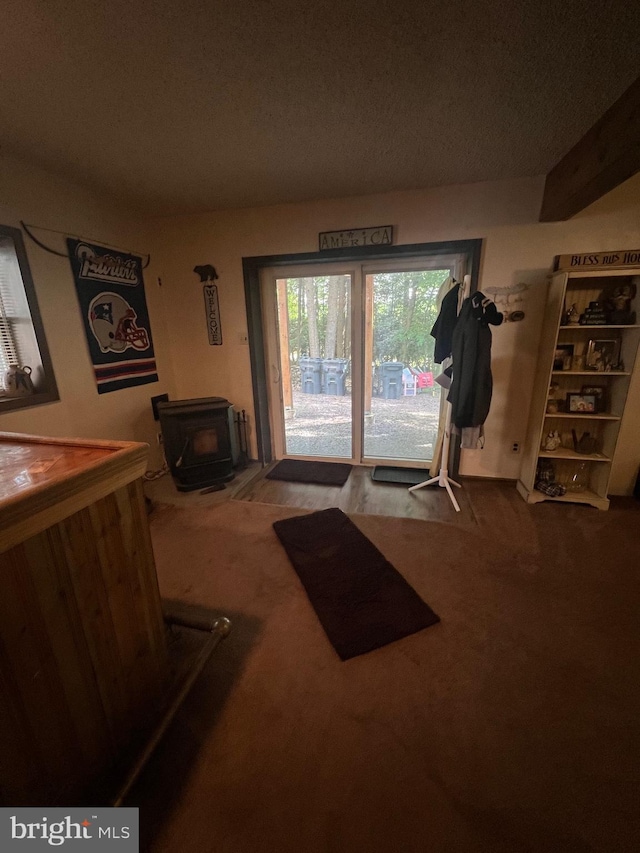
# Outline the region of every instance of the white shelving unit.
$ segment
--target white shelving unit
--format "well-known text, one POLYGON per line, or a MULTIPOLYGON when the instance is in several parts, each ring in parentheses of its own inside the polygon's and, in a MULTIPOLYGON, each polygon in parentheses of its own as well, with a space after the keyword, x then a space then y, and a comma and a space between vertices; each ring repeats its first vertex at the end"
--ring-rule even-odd
MULTIPOLYGON (((599 301, 602 294, 616 285, 639 280, 640 268, 618 270, 558 272, 551 277, 528 428, 520 476, 516 487, 528 504, 546 500, 585 503, 606 511, 609 507, 608 488, 621 420, 623 416, 631 378, 637 363, 636 357, 640 340, 640 325, 576 325, 563 323, 567 311, 573 304, 581 315, 591 302, 599 301), (556 349, 562 346, 573 346, 573 355, 586 357, 589 340, 615 340, 620 342, 621 369, 606 370, 576 369, 559 370, 554 368, 556 349), (589 486, 581 491, 568 491, 564 496, 552 497, 534 488, 539 459, 554 459, 555 480, 567 485, 578 464, 587 463, 589 486), (597 386, 604 388, 605 412, 546 411, 553 385, 555 399, 560 407, 569 393, 581 393, 584 387, 597 386), (597 452, 588 455, 577 453, 573 448, 573 430, 579 436, 587 432, 597 440, 597 452), (554 451, 544 451, 544 443, 547 435, 557 429, 562 439, 562 446, 554 451)), ((640 293, 632 306, 640 316, 640 293)))

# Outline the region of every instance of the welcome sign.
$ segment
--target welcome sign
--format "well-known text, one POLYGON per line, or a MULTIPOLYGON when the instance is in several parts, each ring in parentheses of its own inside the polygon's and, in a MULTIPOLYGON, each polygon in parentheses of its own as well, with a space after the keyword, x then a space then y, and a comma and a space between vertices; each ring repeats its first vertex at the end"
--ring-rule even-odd
POLYGON ((99 394, 158 381, 150 324, 144 289, 141 261, 139 257, 74 239, 68 237, 67 244, 87 340, 99 394))
POLYGON ((206 284, 203 288, 207 326, 209 345, 222 345, 222 335, 217 287, 215 284, 206 284))

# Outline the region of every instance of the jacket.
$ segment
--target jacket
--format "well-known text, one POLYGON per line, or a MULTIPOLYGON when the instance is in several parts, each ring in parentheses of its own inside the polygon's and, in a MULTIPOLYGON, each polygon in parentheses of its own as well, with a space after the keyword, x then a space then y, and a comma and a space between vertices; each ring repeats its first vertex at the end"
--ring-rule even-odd
POLYGON ((498 311, 494 303, 478 291, 464 301, 453 331, 452 342, 453 368, 453 381, 447 398, 452 406, 452 421, 457 428, 476 427, 484 424, 490 408, 492 393, 491 350, 492 337, 489 325, 499 325, 503 320, 503 314, 498 311))

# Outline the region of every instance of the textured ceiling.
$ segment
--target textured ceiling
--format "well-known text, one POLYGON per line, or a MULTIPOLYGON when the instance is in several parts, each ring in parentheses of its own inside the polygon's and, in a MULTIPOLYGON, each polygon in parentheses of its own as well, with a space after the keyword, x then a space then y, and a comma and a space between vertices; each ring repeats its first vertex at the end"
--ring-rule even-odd
POLYGON ((0 147, 116 197, 149 214, 165 214, 267 204, 541 174, 546 173, 640 74, 640 4, 635 0, 604 0, 598 3, 573 0, 309 0, 178 0, 3 0, 0 35, 0 147))

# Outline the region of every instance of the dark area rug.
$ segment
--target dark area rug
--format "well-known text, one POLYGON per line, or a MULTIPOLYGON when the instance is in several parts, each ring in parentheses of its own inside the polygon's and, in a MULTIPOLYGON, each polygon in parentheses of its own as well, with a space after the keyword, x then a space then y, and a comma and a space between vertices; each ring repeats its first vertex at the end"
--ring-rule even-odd
POLYGON ((268 479, 336 486, 343 486, 351 472, 352 468, 351 464, 293 460, 288 459, 280 461, 265 477, 268 479))
POLYGON ((371 475, 371 479, 376 482, 400 484, 408 486, 416 485, 425 481, 429 480, 431 476, 428 469, 406 468, 402 468, 390 466, 375 466, 371 475))
POLYGON ((305 515, 274 522, 273 527, 304 587, 308 597, 330 641, 341 659, 346 660, 373 650, 439 622, 439 618, 372 543, 340 509, 333 508, 305 515))

